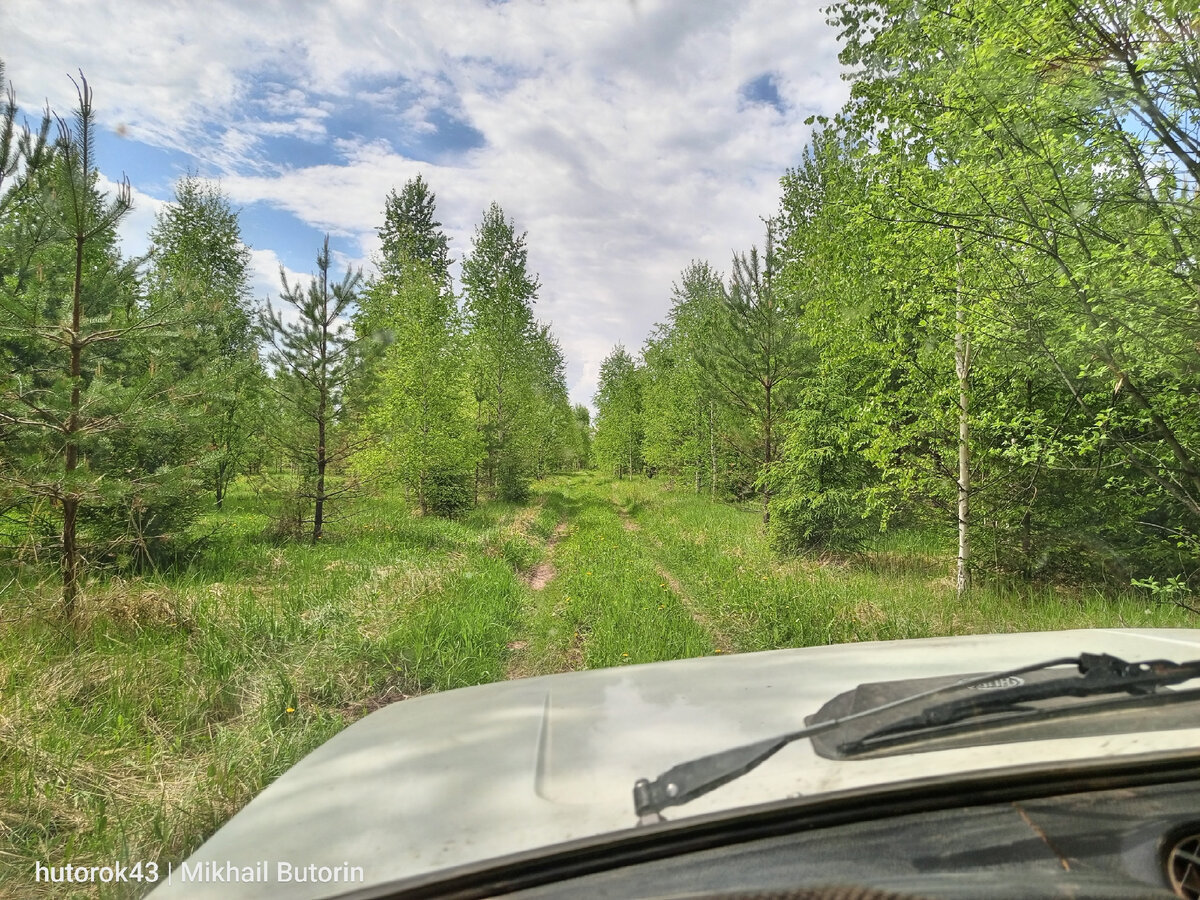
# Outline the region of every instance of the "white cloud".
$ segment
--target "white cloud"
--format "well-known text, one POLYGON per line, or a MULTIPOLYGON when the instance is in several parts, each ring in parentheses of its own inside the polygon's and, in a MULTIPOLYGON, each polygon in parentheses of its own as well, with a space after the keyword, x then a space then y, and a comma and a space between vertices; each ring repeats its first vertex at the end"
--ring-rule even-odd
MULTIPOLYGON (((10 0, 6 18, 8 72, 25 98, 47 94, 57 108, 69 108, 72 89, 63 74, 82 66, 97 88, 97 108, 109 123, 124 122, 133 138, 199 154, 238 204, 268 201, 320 230, 357 241, 363 259, 373 250, 385 193, 420 171, 438 195, 440 217, 461 256, 484 208, 495 199, 529 236, 530 260, 543 284, 537 315, 552 322, 567 355, 573 399, 590 403, 600 360, 618 340, 635 350, 668 309, 671 283, 691 258, 705 258, 724 271, 731 253, 763 239, 760 218, 776 210, 780 174, 799 159, 809 133, 804 117, 837 110, 847 93, 836 58, 836 37, 817 5, 784 0, 534 3, 487 4, 470 0, 384 6, 353 0, 338 2, 210 3, 199 13, 155 1, 72 4, 69 21, 46 0, 10 0), (334 124, 347 109, 360 109, 368 126, 390 115, 409 134, 431 138, 431 116, 449 113, 483 134, 484 145, 424 163, 402 155, 403 138, 355 138, 334 124), (258 158, 263 140, 277 134, 325 142, 341 155, 326 164, 302 166, 258 158), (740 87, 770 72, 785 110, 741 101, 740 87)), ((264 290, 277 295, 277 259, 255 250, 264 290)))
MULTIPOLYGON (((123 255, 127 257, 142 256, 149 248, 149 235, 159 212, 168 205, 166 201, 154 197, 131 186, 132 209, 118 222, 117 233, 123 255)), ((97 188, 111 200, 117 195, 121 185, 101 172, 97 180, 97 188)))
POLYGON ((282 289, 281 266, 289 285, 307 287, 311 278, 311 273, 298 271, 284 266, 275 251, 270 249, 250 249, 250 272, 251 294, 256 305, 263 306, 269 301, 277 311, 283 311, 285 320, 295 319, 294 314, 289 318, 290 307, 279 300, 282 289))

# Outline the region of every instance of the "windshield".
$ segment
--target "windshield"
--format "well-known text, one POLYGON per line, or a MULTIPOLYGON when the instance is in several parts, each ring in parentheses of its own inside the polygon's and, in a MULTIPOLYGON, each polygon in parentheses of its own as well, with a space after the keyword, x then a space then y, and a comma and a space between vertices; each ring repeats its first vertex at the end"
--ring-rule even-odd
MULTIPOLYGON (((0 140, 0 674, 0 879, 24 895, 142 896, 188 864, 323 866, 354 884, 405 877, 647 824, 938 775, 1198 748, 1194 677, 1049 698, 1007 693, 989 707, 954 693, 909 699, 954 683, 1072 659, 1021 684, 1087 677, 1097 658, 1159 667, 1200 660, 1200 340, 1197 205, 1200 154, 1194 9, 1171 2, 743 2, 470 0, 369 9, 356 4, 73 4, 5 3, 0 140), (639 781, 668 792, 674 767, 757 746, 698 780, 695 796, 634 800, 639 781), (798 731, 862 712, 851 730, 798 731)), ((193 869, 189 889, 222 889, 211 868, 193 869)))

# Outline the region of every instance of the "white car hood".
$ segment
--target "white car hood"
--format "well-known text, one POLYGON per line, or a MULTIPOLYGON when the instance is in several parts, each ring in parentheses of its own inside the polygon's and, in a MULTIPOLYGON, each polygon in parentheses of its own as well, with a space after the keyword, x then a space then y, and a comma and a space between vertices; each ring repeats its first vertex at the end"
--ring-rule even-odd
MULTIPOLYGON (((491 684, 414 698, 383 708, 352 725, 302 760, 240 811, 187 860, 189 881, 175 864, 153 898, 325 897, 358 886, 402 878, 634 826, 632 785, 688 759, 793 730, 831 698, 862 683, 1002 670, 1079 652, 1108 653, 1127 659, 1200 659, 1200 630, 1100 630, 977 636, 823 646, 586 671, 491 684), (278 863, 341 869, 338 883, 278 882, 278 863), (220 875, 266 873, 266 880, 213 880, 214 866, 220 875), (359 881, 340 882, 347 871, 359 881)), ((984 746, 863 760, 833 761, 817 757, 808 741, 797 741, 744 777, 666 815, 669 819, 774 800, 921 777, 1033 763, 1200 747, 1199 721, 1181 730, 984 746)))

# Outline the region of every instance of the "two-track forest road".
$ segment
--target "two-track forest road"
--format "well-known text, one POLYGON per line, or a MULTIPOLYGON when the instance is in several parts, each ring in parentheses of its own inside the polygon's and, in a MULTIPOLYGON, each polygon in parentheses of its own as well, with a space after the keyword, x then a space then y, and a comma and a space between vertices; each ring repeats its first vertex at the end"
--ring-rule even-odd
POLYGON ((704 655, 839 643, 981 633, 1097 627, 1156 627, 1194 623, 1194 615, 1137 597, 1064 586, 979 582, 968 604, 956 599, 953 579, 954 529, 910 526, 879 535, 855 554, 787 557, 773 550, 762 525, 759 505, 718 502, 673 485, 667 478, 618 480, 592 473, 577 473, 540 482, 534 502, 519 512, 533 531, 527 556, 517 570, 524 582, 512 595, 522 608, 512 611, 506 674, 509 678, 704 655))
POLYGON ((536 522, 546 537, 540 559, 523 571, 527 592, 510 648, 509 678, 563 671, 672 659, 733 651, 734 645, 700 606, 694 603, 662 558, 661 541, 639 527, 612 492, 612 482, 589 474, 560 476, 540 485, 542 491, 534 502, 536 522))

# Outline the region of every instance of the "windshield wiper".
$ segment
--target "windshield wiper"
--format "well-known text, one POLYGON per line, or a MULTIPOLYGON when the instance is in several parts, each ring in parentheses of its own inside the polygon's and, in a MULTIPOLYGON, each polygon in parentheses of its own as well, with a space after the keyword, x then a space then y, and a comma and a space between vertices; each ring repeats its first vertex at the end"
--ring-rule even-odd
POLYGON ((967 678, 751 744, 744 745, 676 765, 653 780, 639 779, 633 787, 634 805, 641 825, 662 821, 660 813, 668 807, 685 804, 749 772, 794 741, 844 727, 848 723, 921 700, 991 682, 998 682, 1025 674, 1070 665, 1080 674, 1005 687, 974 696, 925 707, 918 715, 890 724, 857 740, 861 743, 875 738, 890 737, 908 731, 926 731, 1006 710, 1019 709, 1021 704, 1044 699, 1122 693, 1149 695, 1163 686, 1200 678, 1200 660, 1178 664, 1164 659, 1129 663, 1111 655, 1082 653, 1077 657, 1060 658, 1001 672, 967 678))
POLYGON ((946 701, 923 709, 916 715, 886 724, 837 747, 842 754, 850 756, 882 747, 941 735, 958 730, 957 724, 968 722, 977 730, 1074 714, 1126 708, 1141 698, 1146 703, 1162 704, 1193 699, 1194 691, 1155 693, 1159 687, 1200 677, 1200 660, 1179 664, 1164 660, 1130 663, 1107 654, 1081 654, 1078 669, 1079 674, 1035 682, 1018 684, 946 701), (1070 697, 1086 697, 1122 693, 1132 695, 1120 700, 1052 708, 1025 706, 1038 701, 1070 697))

